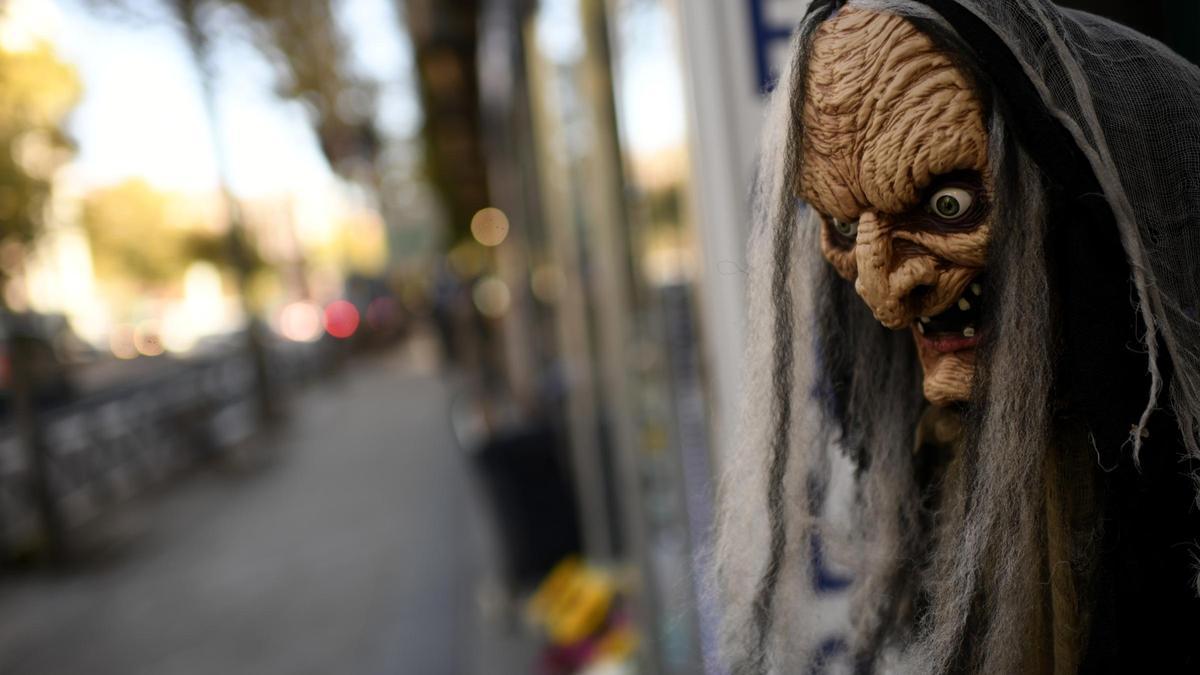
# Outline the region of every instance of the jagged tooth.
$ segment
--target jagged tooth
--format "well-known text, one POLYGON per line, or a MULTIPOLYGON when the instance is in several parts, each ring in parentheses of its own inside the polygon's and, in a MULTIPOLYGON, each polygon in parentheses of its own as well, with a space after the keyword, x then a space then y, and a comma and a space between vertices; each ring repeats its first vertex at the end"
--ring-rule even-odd
POLYGON ((925 334, 925 328, 923 324, 918 322, 917 326, 918 330, 921 334, 925 334))
POLYGON ((920 316, 919 319, 920 322, 926 324, 930 322, 931 321, 930 317, 924 316, 920 316))
POLYGON ((957 304, 959 309, 963 311, 969 310, 971 306, 969 302, 964 298, 960 298, 957 304))
POLYGON ((982 291, 981 285, 978 283, 971 283, 970 288, 971 292, 976 296, 980 296, 982 291))
POLYGON ((975 336, 975 331, 974 327, 968 326, 962 330, 962 335, 969 338, 975 336))

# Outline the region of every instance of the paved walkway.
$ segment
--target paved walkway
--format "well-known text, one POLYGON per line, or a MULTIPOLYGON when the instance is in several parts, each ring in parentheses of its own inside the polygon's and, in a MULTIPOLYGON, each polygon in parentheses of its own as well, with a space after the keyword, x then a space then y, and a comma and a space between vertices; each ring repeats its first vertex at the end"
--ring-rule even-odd
POLYGON ((277 459, 254 472, 199 471, 128 509, 107 528, 123 533, 123 543, 77 571, 59 575, 24 575, 0 580, 0 673, 40 675, 411 674, 530 673, 530 651, 513 626, 484 617, 494 565, 485 518, 462 457, 451 439, 447 409, 451 388, 399 352, 353 363, 335 379, 310 388, 293 402, 293 423, 265 445, 277 459))

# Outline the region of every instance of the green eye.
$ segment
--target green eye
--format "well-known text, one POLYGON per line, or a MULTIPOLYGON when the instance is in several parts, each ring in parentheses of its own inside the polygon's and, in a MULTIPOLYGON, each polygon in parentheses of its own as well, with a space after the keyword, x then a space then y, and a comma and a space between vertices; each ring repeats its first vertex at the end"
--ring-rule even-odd
POLYGON ((962 188, 954 187, 948 187, 937 191, 930 199, 929 207, 933 214, 944 220, 956 220, 968 212, 973 202, 973 198, 970 192, 962 188))
POLYGON ((848 239, 855 239, 857 232, 857 221, 842 221, 835 218, 831 218, 833 230, 841 236, 848 239))

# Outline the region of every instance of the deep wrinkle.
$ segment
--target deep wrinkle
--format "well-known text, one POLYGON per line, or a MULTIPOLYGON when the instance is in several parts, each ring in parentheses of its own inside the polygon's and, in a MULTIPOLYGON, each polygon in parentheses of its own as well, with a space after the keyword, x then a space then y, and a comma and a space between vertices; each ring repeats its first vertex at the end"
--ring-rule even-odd
POLYGON ((964 323, 945 335, 926 334, 926 324, 959 306, 984 302, 978 281, 983 271, 991 233, 987 136, 983 115, 984 106, 964 73, 924 34, 900 17, 848 6, 818 28, 814 37, 803 112, 805 132, 799 196, 822 214, 821 251, 842 277, 851 282, 877 319, 889 329, 911 331, 924 374, 924 394, 929 401, 941 406, 968 401, 971 395, 980 333, 977 325, 964 323), (963 213, 940 219, 931 200, 955 187, 972 200, 963 213))

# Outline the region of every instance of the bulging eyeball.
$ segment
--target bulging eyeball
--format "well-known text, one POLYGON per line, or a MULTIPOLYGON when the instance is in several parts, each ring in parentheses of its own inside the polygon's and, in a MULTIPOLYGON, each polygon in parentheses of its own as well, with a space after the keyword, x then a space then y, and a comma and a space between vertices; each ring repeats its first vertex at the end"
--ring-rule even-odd
POLYGON ((929 210, 938 218, 945 221, 955 221, 967 214, 973 202, 973 197, 968 190, 958 187, 947 187, 939 190, 932 195, 928 204, 929 210))
POLYGON ((833 230, 846 239, 852 240, 856 237, 858 221, 843 221, 836 218, 831 218, 833 230))

